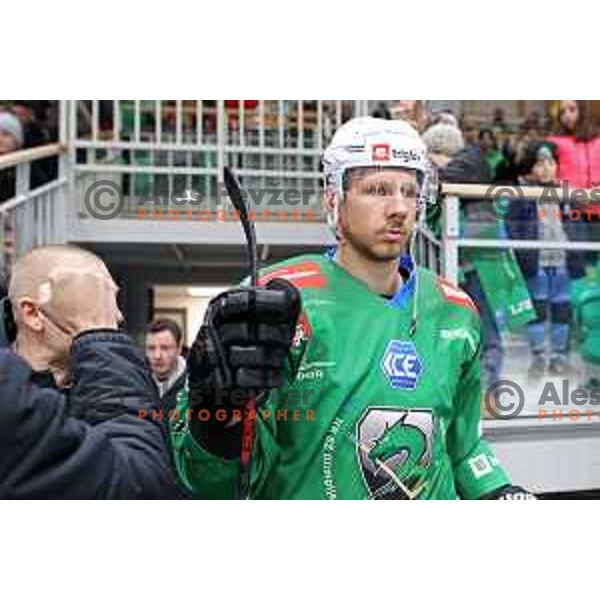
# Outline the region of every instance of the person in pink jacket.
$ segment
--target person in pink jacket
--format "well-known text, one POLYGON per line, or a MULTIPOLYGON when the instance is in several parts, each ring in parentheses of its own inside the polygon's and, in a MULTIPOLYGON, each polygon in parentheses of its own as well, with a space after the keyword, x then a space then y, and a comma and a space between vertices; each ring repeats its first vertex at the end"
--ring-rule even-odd
MULTIPOLYGON (((558 152, 558 179, 562 182, 567 181, 571 195, 576 188, 588 190, 600 187, 600 135, 589 111, 589 101, 573 100, 561 100, 559 110, 559 126, 557 135, 551 136, 547 139, 556 145, 558 152)), ((583 201, 570 202, 571 211, 570 216, 573 226, 581 231, 579 238, 591 241, 600 241, 600 202, 583 201)), ((597 258, 597 252, 588 254, 588 261, 595 263, 597 258)))

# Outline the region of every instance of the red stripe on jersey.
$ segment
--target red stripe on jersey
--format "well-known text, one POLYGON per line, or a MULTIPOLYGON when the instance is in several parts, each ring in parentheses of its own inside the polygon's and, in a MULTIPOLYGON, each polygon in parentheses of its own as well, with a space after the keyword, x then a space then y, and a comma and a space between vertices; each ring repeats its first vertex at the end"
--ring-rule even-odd
POLYGON ((438 276, 436 280, 438 287, 447 301, 452 304, 464 306, 478 313, 477 308, 470 296, 460 288, 452 284, 448 281, 438 276))
POLYGON ((298 288, 323 288, 326 284, 326 280, 321 272, 318 264, 310 261, 306 261, 293 265, 282 267, 263 275, 259 279, 259 285, 263 285, 276 278, 281 278, 288 281, 298 288))

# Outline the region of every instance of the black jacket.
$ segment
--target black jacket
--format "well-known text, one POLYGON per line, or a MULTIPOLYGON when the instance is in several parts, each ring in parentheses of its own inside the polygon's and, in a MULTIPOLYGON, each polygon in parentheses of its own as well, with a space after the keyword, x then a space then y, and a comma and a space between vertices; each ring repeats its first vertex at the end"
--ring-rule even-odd
POLYGON ((186 385, 187 379, 187 367, 184 357, 179 357, 175 373, 165 381, 161 381, 156 378, 152 378, 157 386, 160 399, 159 402, 160 408, 166 413, 176 408, 177 404, 177 397, 182 388, 186 385))
POLYGON ((68 396, 54 389, 44 387, 24 361, 8 349, 0 349, 0 498, 104 499, 171 498, 179 496, 171 465, 165 428, 161 422, 152 420, 152 409, 158 400, 154 385, 142 354, 125 334, 115 331, 98 331, 81 334, 72 344, 73 384, 68 396))
POLYGON ((460 152, 456 154, 443 170, 443 181, 449 183, 457 183, 474 184, 487 183, 491 181, 489 170, 483 158, 479 147, 475 144, 467 144, 460 152))
POLYGON ((187 381, 187 372, 184 372, 175 382, 171 388, 163 395, 160 398, 159 402, 162 409, 167 412, 175 409, 177 405, 177 397, 182 388, 184 388, 187 381))
MULTIPOLYGON (((483 159, 479 146, 475 144, 468 144, 465 148, 455 155, 445 168, 440 171, 440 180, 446 183, 481 184, 490 183, 491 179, 488 167, 483 159)), ((469 221, 481 222, 482 221, 489 222, 493 220, 488 209, 488 202, 483 199, 461 199, 461 205, 465 219, 469 221)))

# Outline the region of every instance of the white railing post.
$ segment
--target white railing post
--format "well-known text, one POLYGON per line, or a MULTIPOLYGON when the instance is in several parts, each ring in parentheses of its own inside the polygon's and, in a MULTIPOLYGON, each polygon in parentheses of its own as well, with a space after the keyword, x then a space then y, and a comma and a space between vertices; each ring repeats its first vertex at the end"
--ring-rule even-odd
MULTIPOLYGON (((33 212, 30 208, 32 202, 28 202, 27 204, 20 207, 11 219, 12 234, 14 239, 13 246, 14 257, 18 258, 25 252, 32 247, 38 220, 33 218, 33 212)), ((30 187, 30 160, 16 165, 16 179, 15 190, 16 198, 22 198, 27 197, 30 187)))
POLYGON ((26 195, 30 188, 30 162, 24 162, 16 165, 16 187, 15 185, 16 196, 21 196, 26 195))
POLYGON ((222 197, 221 194, 222 187, 224 184, 222 180, 223 174, 223 170, 225 166, 225 153, 227 141, 227 130, 228 126, 227 119, 227 114, 225 108, 224 100, 217 100, 217 178, 217 197, 215 201, 218 207, 220 206, 222 197))
POLYGON ((441 197, 442 204, 443 224, 442 250, 443 270, 444 277, 454 284, 458 284, 458 240, 460 233, 460 211, 459 200, 457 196, 450 195, 441 197))
POLYGON ((71 108, 76 101, 61 100, 59 104, 59 142, 67 151, 63 151, 59 157, 59 179, 66 179, 66 185, 57 191, 56 207, 53 220, 54 228, 53 235, 58 243, 66 243, 68 238, 69 210, 75 192, 73 163, 74 159, 74 148, 73 143, 76 123, 71 121, 72 115, 76 115, 76 111, 71 108))

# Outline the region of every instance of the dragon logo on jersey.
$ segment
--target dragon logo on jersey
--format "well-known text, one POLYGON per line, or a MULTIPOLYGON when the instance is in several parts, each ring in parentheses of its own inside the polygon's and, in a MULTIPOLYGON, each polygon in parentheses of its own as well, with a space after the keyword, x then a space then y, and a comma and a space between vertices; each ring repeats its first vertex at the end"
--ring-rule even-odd
POLYGON ((368 408, 357 423, 357 452, 363 478, 371 499, 414 499, 423 491, 426 473, 432 463, 432 441, 434 426, 432 411, 423 410, 401 410, 386 408, 368 408))
POLYGON ((392 388, 396 389, 413 390, 416 388, 423 368, 422 362, 412 342, 404 342, 397 340, 392 340, 389 343, 383 356, 381 364, 382 369, 392 388))

